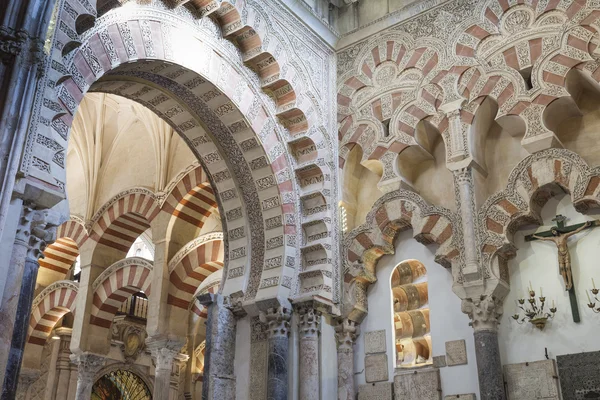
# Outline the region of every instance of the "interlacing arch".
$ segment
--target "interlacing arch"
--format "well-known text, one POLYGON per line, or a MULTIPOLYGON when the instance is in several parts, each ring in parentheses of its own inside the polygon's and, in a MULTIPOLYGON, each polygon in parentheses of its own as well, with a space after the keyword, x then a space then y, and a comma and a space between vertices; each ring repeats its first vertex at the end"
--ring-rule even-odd
MULTIPOLYGON (((349 233, 345 239, 344 244, 346 263, 344 280, 346 298, 343 308, 343 315, 357 322, 361 322, 367 314, 366 291, 369 285, 376 281, 376 269, 378 261, 384 254, 395 254, 394 241, 400 232, 407 229, 413 229, 413 238, 426 245, 434 243, 439 246, 436 252, 436 262, 449 269, 460 254, 455 244, 455 233, 454 228, 456 217, 450 210, 429 205, 416 193, 404 190, 399 190, 382 196, 375 204, 367 216, 365 223, 349 233)), ((453 267, 454 278, 458 281, 460 272, 453 267)))
POLYGON ((507 187, 489 198, 481 208, 479 219, 484 226, 482 239, 480 244, 487 272, 509 284, 506 260, 515 256, 517 250, 513 241, 514 233, 522 226, 528 224, 540 225, 542 221, 540 215, 541 210, 549 198, 559 193, 568 193, 574 206, 579 212, 585 212, 591 208, 597 208, 600 204, 600 168, 590 168, 580 156, 566 149, 548 149, 534 154, 524 159, 514 168, 509 177, 507 187))
MULTIPOLYGON (((470 102, 481 102, 480 96, 489 96, 498 103, 497 119, 507 116, 519 116, 524 122, 523 130, 525 134, 522 143, 530 153, 549 147, 562 147, 552 130, 556 127, 549 125, 544 113, 556 99, 564 98, 571 102, 566 86, 566 75, 574 68, 586 71, 593 76, 597 68, 595 50, 599 41, 597 28, 598 10, 587 10, 585 1, 540 2, 521 2, 514 0, 494 0, 485 3, 478 23, 470 23, 457 38, 454 49, 458 64, 469 67, 459 77, 459 92, 470 102)), ((475 112, 478 104, 469 107, 475 112)))
POLYGON ((70 312, 74 313, 76 304, 75 301, 78 291, 78 283, 70 281, 57 281, 48 286, 37 295, 32 304, 32 310, 29 325, 27 342, 31 345, 44 346, 51 332, 56 324, 66 313, 70 312))
POLYGON ((153 263, 143 258, 137 257, 130 257, 117 262, 104 270, 92 284, 92 290, 93 292, 91 313, 89 323, 102 328, 109 329, 115 316, 121 305, 125 301, 134 294, 141 291, 150 297, 151 281, 151 274, 153 267, 153 263))

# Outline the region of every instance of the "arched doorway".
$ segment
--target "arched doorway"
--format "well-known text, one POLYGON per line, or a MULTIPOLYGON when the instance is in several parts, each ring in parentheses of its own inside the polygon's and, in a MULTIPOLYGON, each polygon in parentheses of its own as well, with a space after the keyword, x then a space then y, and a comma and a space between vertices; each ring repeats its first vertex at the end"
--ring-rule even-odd
POLYGON ((128 370, 118 369, 107 373, 98 379, 93 386, 91 400, 152 400, 151 390, 141 377, 128 370))

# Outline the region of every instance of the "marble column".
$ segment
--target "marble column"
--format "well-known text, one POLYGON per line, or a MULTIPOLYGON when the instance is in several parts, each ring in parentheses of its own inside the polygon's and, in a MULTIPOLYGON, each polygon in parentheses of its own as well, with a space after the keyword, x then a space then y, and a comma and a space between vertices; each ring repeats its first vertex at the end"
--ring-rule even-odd
POLYGON ((12 260, 16 269, 20 270, 13 275, 10 284, 5 287, 5 295, 8 288, 12 291, 14 295, 3 305, 0 317, 4 320, 15 322, 7 325, 7 332, 12 329, 10 347, 6 361, 2 392, 2 398, 13 398, 16 394, 18 382, 23 356, 37 277, 39 265, 38 259, 43 256, 43 251, 47 243, 53 239, 56 227, 46 222, 47 213, 43 211, 34 211, 32 205, 25 205, 22 212, 21 222, 13 250, 12 260))
POLYGON ((155 364, 155 372, 153 398, 159 400, 168 400, 171 386, 171 374, 175 357, 179 354, 185 342, 178 338, 163 336, 147 338, 146 342, 147 346, 151 353, 155 364))
POLYGON ((260 321, 268 324, 268 362, 267 385, 267 398, 270 400, 287 400, 288 396, 288 356, 290 327, 291 311, 284 307, 270 308, 265 312, 260 313, 260 321))
POLYGON ((173 363, 170 382, 170 391, 169 400, 178 400, 181 398, 179 394, 181 391, 183 397, 186 398, 185 387, 185 373, 189 358, 188 354, 179 354, 175 356, 173 363))
POLYGON ((72 354, 70 359, 78 365, 78 374, 77 379, 76 400, 90 400, 93 386, 94 385, 96 376, 103 367, 106 359, 102 356, 90 353, 83 353, 81 354, 72 354))
POLYGON ((498 333, 497 329, 503 312, 501 300, 489 295, 483 295, 475 299, 466 299, 462 301, 462 309, 471 319, 471 324, 474 329, 474 336, 479 383, 481 400, 506 400, 504 385, 503 374, 498 341, 498 333))
POLYGON ((353 346, 360 331, 359 327, 355 322, 348 319, 341 319, 335 328, 337 341, 338 373, 338 400, 356 400, 354 376, 354 350, 353 346))
POLYGON ((315 309, 312 304, 302 304, 296 307, 299 319, 298 321, 299 343, 299 400, 316 400, 320 398, 320 363, 319 340, 321 317, 321 312, 315 309))
POLYGON ((460 209, 461 215, 463 238, 463 250, 465 263, 462 269, 463 275, 466 281, 471 281, 480 279, 479 265, 477 243, 477 235, 476 231, 478 224, 474 190, 473 175, 473 170, 470 166, 453 171, 455 184, 459 197, 457 200, 460 209))
POLYGON ((206 336, 204 374, 202 389, 202 400, 236 399, 236 382, 234 372, 236 332, 236 315, 229 300, 220 295, 208 293, 198 296, 199 303, 207 307, 206 336))

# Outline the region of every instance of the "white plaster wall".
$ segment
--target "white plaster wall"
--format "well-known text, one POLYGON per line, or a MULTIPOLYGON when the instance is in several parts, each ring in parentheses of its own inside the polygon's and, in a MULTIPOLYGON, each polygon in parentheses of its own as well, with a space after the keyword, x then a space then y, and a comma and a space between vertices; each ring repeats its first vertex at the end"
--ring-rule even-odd
POLYGON ((238 320, 236 332, 236 341, 234 373, 236 378, 236 400, 245 400, 249 399, 250 383, 250 347, 251 329, 249 317, 246 317, 238 320))
POLYGON ((573 323, 568 295, 564 288, 564 283, 558 271, 557 250, 553 243, 536 241, 528 243, 524 242, 524 236, 538 230, 545 231, 555 224, 552 220, 557 213, 568 217, 567 226, 597 218, 598 216, 585 216, 576 212, 568 195, 562 195, 549 200, 542 210, 543 227, 520 231, 515 234, 515 243, 519 249, 516 256, 509 264, 511 276, 511 290, 505 301, 504 312, 499 333, 500 348, 503 364, 519 363, 544 359, 544 348, 548 348, 551 359, 558 355, 600 350, 600 342, 597 335, 600 330, 600 316, 593 313, 587 306, 586 289, 590 289, 592 285, 591 278, 595 278, 596 284, 600 286, 600 269, 598 263, 598 250, 600 246, 600 229, 587 230, 569 239, 574 281, 579 304, 581 323, 573 323), (558 310, 556 317, 541 332, 527 322, 519 326, 510 316, 516 312, 516 300, 525 296, 530 280, 538 296, 541 285, 547 301, 555 300, 558 310))
POLYGON ((428 272, 430 316, 433 356, 445 355, 445 342, 462 339, 466 340, 468 361, 468 365, 440 368, 443 395, 471 393, 479 393, 473 336, 468 317, 461 312, 460 300, 452 291, 452 278, 450 273, 434 261, 434 247, 426 247, 412 239, 412 231, 408 230, 400 234, 396 244, 396 254, 383 257, 379 262, 377 272, 378 281, 371 285, 368 291, 369 313, 361 325, 361 333, 355 348, 355 372, 360 372, 356 377, 357 384, 365 384, 364 363, 364 332, 386 329, 389 381, 393 381, 395 357, 392 311, 393 305, 390 285, 391 275, 395 267, 402 261, 408 259, 417 259, 424 264, 428 272))

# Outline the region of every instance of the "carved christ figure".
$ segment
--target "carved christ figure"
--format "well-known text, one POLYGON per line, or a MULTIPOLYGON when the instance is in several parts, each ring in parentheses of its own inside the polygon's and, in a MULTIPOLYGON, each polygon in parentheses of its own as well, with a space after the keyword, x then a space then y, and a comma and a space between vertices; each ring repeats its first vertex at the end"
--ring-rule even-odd
POLYGON ((552 236, 547 237, 539 236, 535 234, 532 235, 535 239, 554 242, 558 250, 558 257, 559 271, 565 282, 566 290, 570 290, 573 286, 571 263, 571 260, 567 241, 569 237, 574 235, 591 226, 593 221, 588 221, 577 229, 567 233, 561 233, 556 227, 552 227, 550 231, 552 236))

